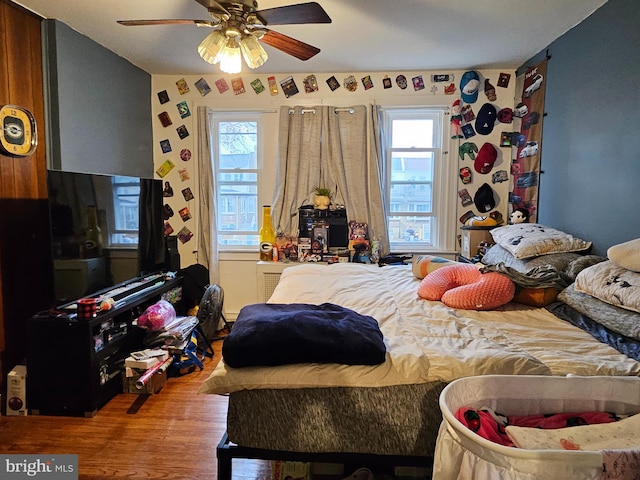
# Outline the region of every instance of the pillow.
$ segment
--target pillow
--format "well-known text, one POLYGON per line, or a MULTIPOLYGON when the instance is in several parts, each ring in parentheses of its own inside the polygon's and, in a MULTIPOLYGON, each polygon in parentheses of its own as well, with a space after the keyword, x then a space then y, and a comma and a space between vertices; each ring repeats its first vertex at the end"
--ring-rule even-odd
POLYGON ((441 267, 457 263, 460 263, 445 258, 428 255, 419 255, 413 257, 412 264, 412 271, 415 277, 419 279, 422 279, 435 270, 441 267))
POLYGON ((607 255, 610 260, 622 267, 635 272, 640 272, 640 238, 610 247, 607 252, 607 255))
POLYGON ((576 291, 588 294, 601 300, 609 304, 637 312, 640 312, 640 274, 624 268, 616 264, 610 260, 607 260, 582 270, 576 277, 574 285, 576 291))
POLYGON ((615 422, 587 425, 578 425, 570 427, 553 429, 543 429, 531 427, 522 427, 510 425, 505 427, 506 433, 518 448, 527 449, 573 450, 578 449, 586 451, 635 449, 638 445, 638 431, 640 427, 640 414, 636 414, 615 422))
POLYGON ((514 302, 526 305, 538 307, 543 307, 555 302, 561 290, 553 287, 547 287, 545 288, 522 288, 516 293, 512 300, 514 302))
POLYGON ((539 224, 532 223, 521 223, 494 228, 491 232, 495 242, 513 254, 515 258, 522 259, 542 255, 546 255, 554 253, 583 251, 591 248, 591 243, 578 238, 559 230, 539 224))
POLYGON ((608 260, 604 257, 593 255, 584 255, 579 257, 571 262, 568 267, 566 272, 569 277, 574 280, 579 273, 586 268, 596 264, 608 260))
MULTIPOLYGON (((575 291, 575 283, 562 290, 558 296, 558 300, 562 302, 581 314, 589 318, 595 322, 616 333, 626 337, 640 341, 640 313, 624 309, 608 304, 593 296, 575 291)), ((640 356, 635 358, 640 360, 640 356)))
POLYGON ((429 274, 421 281, 418 291, 418 295, 425 300, 439 301, 452 308, 471 310, 490 310, 501 306, 507 303, 514 297, 515 285, 508 277, 495 272, 482 273, 475 265, 460 263, 443 267, 429 274))
MULTIPOLYGON (((524 259, 516 259, 511 252, 496 244, 490 248, 480 261, 486 265, 496 265, 503 263, 507 266, 521 273, 526 274, 535 269, 542 266, 552 266, 556 271, 564 272, 568 270, 573 262, 583 258, 583 255, 573 252, 552 254, 524 259)), ((575 278, 574 274, 571 278, 575 278)))

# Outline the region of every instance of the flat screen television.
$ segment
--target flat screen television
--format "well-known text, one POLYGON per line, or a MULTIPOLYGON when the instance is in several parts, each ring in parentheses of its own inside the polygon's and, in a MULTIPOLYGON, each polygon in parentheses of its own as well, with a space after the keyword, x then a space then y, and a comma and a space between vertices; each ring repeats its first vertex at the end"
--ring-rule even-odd
POLYGON ((114 257, 124 258, 130 263, 128 270, 139 276, 162 270, 166 265, 166 250, 163 231, 163 190, 161 180, 134 177, 48 170, 47 177, 51 231, 51 242, 54 267, 54 281, 55 303, 61 304, 121 283, 123 279, 114 277, 114 257))

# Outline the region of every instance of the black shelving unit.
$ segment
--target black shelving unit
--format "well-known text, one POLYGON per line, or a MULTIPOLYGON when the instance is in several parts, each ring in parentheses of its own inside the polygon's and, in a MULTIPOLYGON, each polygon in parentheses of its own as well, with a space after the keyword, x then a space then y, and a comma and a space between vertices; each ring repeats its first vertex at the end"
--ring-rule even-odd
MULTIPOLYGON (((125 358, 133 351, 143 349, 144 330, 131 324, 146 308, 159 300, 164 293, 181 286, 181 279, 153 278, 147 281, 140 279, 130 282, 131 288, 122 283, 123 288, 115 296, 115 307, 100 313, 90 320, 77 319, 72 303, 60 307, 54 311, 39 313, 30 319, 28 331, 28 356, 27 360, 28 384, 27 402, 32 415, 66 415, 91 417, 112 398, 122 391, 122 375, 125 358)), ((99 296, 100 291, 91 296, 99 296)))

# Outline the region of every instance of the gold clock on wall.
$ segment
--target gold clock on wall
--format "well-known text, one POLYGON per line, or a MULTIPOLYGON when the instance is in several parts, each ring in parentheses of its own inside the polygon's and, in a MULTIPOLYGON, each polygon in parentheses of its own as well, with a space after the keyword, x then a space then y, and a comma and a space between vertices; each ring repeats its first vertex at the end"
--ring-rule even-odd
POLYGON ((17 156, 26 156, 30 155, 34 152, 37 145, 37 132, 35 119, 29 111, 21 107, 13 105, 6 105, 0 108, 0 149, 10 155, 17 156))

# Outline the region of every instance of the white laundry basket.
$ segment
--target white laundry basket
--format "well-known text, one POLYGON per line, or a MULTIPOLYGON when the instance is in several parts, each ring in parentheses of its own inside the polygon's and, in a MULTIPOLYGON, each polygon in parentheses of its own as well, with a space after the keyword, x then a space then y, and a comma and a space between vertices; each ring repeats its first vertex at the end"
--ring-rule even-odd
POLYGON ((596 451, 528 450, 502 446, 481 437, 473 432, 455 418, 455 412, 462 407, 480 408, 488 407, 506 415, 525 415, 595 411, 603 411, 627 415, 640 413, 640 377, 576 377, 490 375, 464 378, 453 381, 442 391, 439 402, 443 417, 435 450, 433 480, 500 480, 504 479, 531 480, 600 480, 602 476, 602 454, 596 451))

